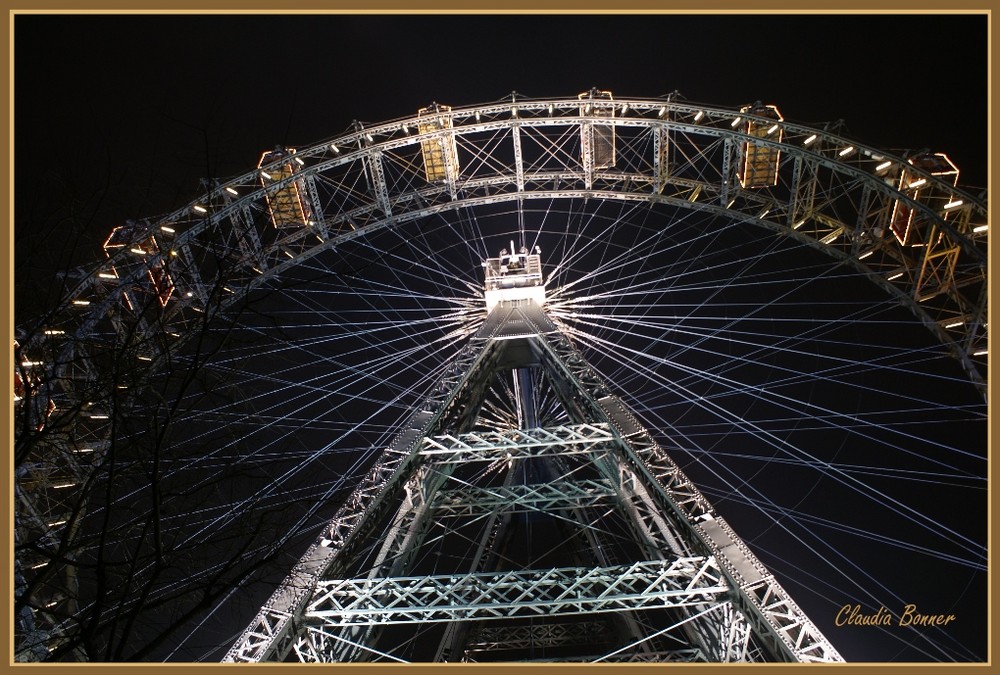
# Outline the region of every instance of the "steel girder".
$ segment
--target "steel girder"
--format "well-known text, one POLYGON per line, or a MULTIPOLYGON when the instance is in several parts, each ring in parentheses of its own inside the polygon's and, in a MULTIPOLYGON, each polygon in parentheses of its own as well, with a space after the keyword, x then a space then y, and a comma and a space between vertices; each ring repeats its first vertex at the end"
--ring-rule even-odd
POLYGON ((324 580, 317 584, 313 600, 307 605, 305 617, 322 619, 325 625, 360 625, 493 619, 560 614, 586 614, 650 608, 678 608, 710 603, 729 590, 712 557, 695 557, 661 561, 642 561, 630 565, 605 568, 558 568, 542 570, 518 570, 500 573, 489 572, 459 576, 451 575, 372 579, 324 580))
POLYGON ((513 512, 522 511, 532 511, 547 512, 570 506, 588 506, 607 501, 617 494, 610 481, 583 480, 579 481, 560 481, 539 484, 489 488, 472 486, 459 489, 440 491, 437 495, 437 502, 434 509, 437 517, 470 517, 500 510, 513 512))
POLYGON ((582 424, 556 427, 475 432, 459 435, 441 435, 422 439, 420 454, 439 463, 482 461, 494 462, 500 457, 505 460, 539 455, 543 453, 561 455, 593 452, 594 447, 613 441, 614 437, 606 424, 582 424))

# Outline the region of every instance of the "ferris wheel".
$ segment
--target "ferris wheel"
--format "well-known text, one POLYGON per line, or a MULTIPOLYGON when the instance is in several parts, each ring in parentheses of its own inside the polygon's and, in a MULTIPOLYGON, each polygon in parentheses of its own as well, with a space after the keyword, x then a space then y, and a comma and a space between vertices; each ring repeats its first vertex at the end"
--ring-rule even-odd
MULTIPOLYGON (((984 625, 986 576, 987 206, 960 187, 958 169, 943 152, 892 153, 785 120, 777 106, 758 102, 734 110, 669 98, 624 100, 596 89, 572 98, 503 100, 464 108, 432 104, 412 116, 354 129, 320 144, 269 149, 251 171, 218 183, 172 214, 109 227, 104 258, 76 271, 64 300, 41 320, 20 320, 15 345, 16 638, 19 659, 208 659, 229 644, 413 412, 426 399, 488 316, 484 277, 538 259, 547 314, 836 644, 844 606, 955 614, 984 625)), ((981 660, 985 653, 942 625, 916 634, 888 626, 854 634, 855 656, 867 660, 981 660)), ((485 430, 518 423, 517 397, 498 389, 487 394, 475 428, 485 430)), ((537 400, 538 427, 562 421, 555 400, 537 400)), ((418 659, 413 636, 385 660, 418 659)), ((441 561, 469 554, 450 545, 433 552, 441 561)))

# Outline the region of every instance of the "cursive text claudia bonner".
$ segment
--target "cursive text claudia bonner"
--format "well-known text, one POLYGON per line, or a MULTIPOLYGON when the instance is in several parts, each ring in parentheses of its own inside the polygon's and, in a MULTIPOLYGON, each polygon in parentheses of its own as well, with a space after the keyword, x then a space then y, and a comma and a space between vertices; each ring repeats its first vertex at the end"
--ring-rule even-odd
POLYGON ((928 614, 919 612, 915 604, 906 604, 899 614, 895 615, 883 606, 873 613, 864 612, 860 604, 845 604, 838 612, 835 619, 835 625, 839 627, 848 626, 889 626, 912 627, 933 627, 946 625, 956 620, 956 616, 952 614, 928 614))

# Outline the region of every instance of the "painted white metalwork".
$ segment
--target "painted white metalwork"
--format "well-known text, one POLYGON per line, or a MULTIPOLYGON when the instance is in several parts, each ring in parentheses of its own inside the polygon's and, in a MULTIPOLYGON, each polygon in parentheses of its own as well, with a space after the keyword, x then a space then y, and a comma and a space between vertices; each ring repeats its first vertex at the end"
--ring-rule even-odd
MULTIPOLYGON (((92 465, 99 464, 111 422, 105 412, 122 393, 109 387, 101 372, 106 344, 121 345, 117 357, 151 373, 212 318, 234 310, 251 292, 322 252, 388 228, 401 228, 435 215, 509 201, 562 198, 662 204, 738 219, 801 241, 857 269, 907 307, 940 341, 986 394, 988 284, 986 263, 988 216, 985 200, 961 190, 951 173, 938 171, 927 156, 895 155, 819 130, 781 120, 780 131, 768 135, 773 119, 741 111, 747 127, 733 127, 734 110, 670 100, 608 98, 588 111, 578 98, 515 100, 461 108, 435 107, 430 125, 426 114, 354 130, 331 141, 295 150, 295 171, 278 171, 287 156, 215 185, 175 212, 137 224, 104 260, 70 273, 64 301, 40 325, 19 327, 14 376, 24 389, 15 399, 16 525, 21 539, 42 542, 58 539, 86 512, 74 503, 75 487, 56 492, 55 485, 84 485, 92 465), (739 185, 737 163, 750 146, 775 159, 775 187, 762 191, 739 185), (276 228, 268 198, 292 190, 304 204, 302 222, 286 219, 276 228), (611 161, 595 160, 596 129, 611 140, 611 161), (144 298, 159 303, 154 321, 140 305, 144 298), (489 151, 498 143, 510 149, 510 161, 489 151), (678 140, 689 150, 682 159, 670 154, 678 140), (75 461, 81 448, 93 453, 85 466, 75 461), (907 233, 893 227, 905 211, 907 233), (270 168, 276 180, 261 181, 270 168)), ((551 368, 558 368, 605 411, 615 439, 630 448, 621 461, 648 485, 636 517, 648 524, 654 507, 671 505, 709 545, 734 552, 719 562, 734 579, 757 569, 745 548, 712 513, 710 506, 663 451, 628 416, 571 349, 557 338, 544 348, 551 368)), ((411 454, 411 445, 438 421, 423 420, 408 429, 409 437, 387 449, 351 501, 355 509, 396 486, 408 466, 436 454, 436 461, 481 461, 505 445, 525 459, 544 447, 561 454, 609 439, 561 440, 545 446, 493 440, 466 447, 446 443, 411 454)), ((293 615, 304 602, 304 589, 334 556, 333 548, 318 544, 310 550, 237 649, 240 660, 287 652, 293 615)), ((781 619, 798 611, 759 568, 760 577, 745 587, 741 610, 754 614, 758 633, 768 625, 803 659, 832 653, 808 625, 781 619)), ((426 406, 458 420, 465 412, 448 408, 476 365, 485 332, 453 364, 426 406)), ((59 572, 41 567, 27 554, 18 563, 20 589, 29 576, 48 588, 74 576, 71 565, 59 572)), ((37 651, 37 635, 57 640, 61 621, 35 608, 21 625, 32 637, 24 653, 37 651)), ((347 512, 329 528, 329 541, 342 546, 365 519, 364 513, 347 512)))
POLYGON ((560 454, 579 452, 594 452, 594 447, 613 441, 614 437, 606 424, 579 424, 568 426, 528 429, 516 429, 469 433, 456 436, 445 435, 423 438, 420 453, 425 456, 434 458, 436 463, 475 461, 492 461, 533 456, 539 453, 560 454))
POLYGON ((608 481, 583 480, 579 481, 562 481, 529 485, 519 485, 507 487, 467 487, 463 489, 443 490, 437 493, 437 501, 434 507, 436 517, 470 517, 501 510, 512 512, 529 510, 543 513, 572 506, 588 506, 608 501, 617 494, 612 485, 608 481))
POLYGON ((729 590, 711 558, 698 557, 661 561, 647 561, 609 568, 562 568, 469 574, 464 576, 448 575, 397 578, 333 580, 317 583, 315 596, 306 609, 305 618, 320 618, 328 625, 358 625, 512 618, 520 616, 612 612, 656 607, 679 608, 708 602, 729 590))
MULTIPOLYGON (((547 356, 549 375, 563 384, 562 396, 576 396, 583 404, 582 413, 602 422, 549 429, 425 436, 420 441, 405 433, 405 446, 394 445, 393 476, 398 486, 406 467, 421 459, 445 466, 464 454, 513 465, 515 459, 539 458, 529 450, 554 450, 555 461, 565 461, 574 445, 588 450, 588 461, 609 473, 628 521, 662 560, 636 563, 629 567, 561 568, 406 577, 371 575, 361 578, 329 579, 337 555, 352 540, 357 543, 355 520, 376 513, 390 491, 387 478, 369 480, 372 489, 358 488, 315 547, 329 551, 321 559, 311 552, 263 610, 227 655, 227 661, 280 658, 294 641, 295 626, 320 621, 331 636, 337 627, 498 619, 542 612, 546 615, 642 610, 703 604, 717 596, 740 610, 725 621, 696 622, 702 612, 682 621, 700 652, 722 660, 748 656, 747 643, 751 630, 765 658, 796 661, 840 661, 838 653, 692 486, 669 492, 639 457, 634 445, 663 462, 667 461, 632 415, 606 388, 566 339, 556 331, 538 306, 499 306, 499 321, 486 322, 478 335, 499 334, 507 320, 534 326, 529 339, 547 356), (661 586, 667 578, 684 580, 661 586)), ((557 483, 542 496, 533 485, 461 492, 473 507, 466 511, 451 509, 450 515, 476 515, 488 501, 492 514, 499 496, 515 511, 520 498, 559 508, 580 495, 557 483)), ((464 395, 457 391, 441 400, 464 399, 466 407, 485 384, 485 369, 473 367, 464 382, 473 388, 464 395)), ((484 340, 474 363, 485 364, 504 341, 484 340)), ((690 486, 678 468, 669 473, 675 485, 690 486)), ((395 521, 409 510, 411 487, 395 521)), ((434 413, 420 413, 427 426, 434 413)), ((420 499, 439 504, 440 499, 425 495, 420 499)), ((400 544, 392 547, 400 555, 407 546, 400 544)), ((304 654, 312 648, 300 645, 296 651, 304 654)))

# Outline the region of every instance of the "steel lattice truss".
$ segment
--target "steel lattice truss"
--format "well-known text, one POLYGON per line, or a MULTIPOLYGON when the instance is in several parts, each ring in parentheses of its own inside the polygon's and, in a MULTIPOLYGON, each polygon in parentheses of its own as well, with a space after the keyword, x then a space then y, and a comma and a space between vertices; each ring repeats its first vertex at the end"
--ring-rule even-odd
MULTIPOLYGON (((378 627, 390 624, 464 623, 535 617, 552 620, 580 614, 640 615, 652 608, 682 612, 653 629, 634 618, 622 629, 643 651, 660 653, 655 640, 673 627, 687 626, 686 641, 698 647, 685 655, 712 660, 840 661, 840 656, 753 555, 606 387, 537 305, 499 305, 457 361, 469 365, 465 378, 448 378, 455 388, 413 414, 409 429, 424 428, 420 440, 405 430, 384 454, 395 459, 369 474, 282 586, 275 593, 227 655, 226 661, 282 660, 292 651, 302 660, 331 661, 385 654, 377 645, 378 627), (490 561, 509 557, 509 514, 530 507, 576 526, 592 560, 601 561, 601 534, 587 526, 586 508, 611 498, 639 547, 656 557, 627 564, 500 570, 485 569, 490 561), (553 381, 575 424, 552 428, 460 433, 481 403, 511 340, 499 338, 505 325, 531 326, 521 339, 553 381), (413 564, 422 543, 442 520, 464 516, 482 525, 479 553, 468 560, 469 572, 417 576, 401 574, 413 564), (506 478, 497 486, 443 489, 449 481, 467 482, 456 476, 457 457, 469 457, 504 464, 506 478), (592 468, 604 480, 556 480, 543 485, 511 482, 520 463, 543 461, 546 468, 580 464, 566 476, 592 468), (377 549, 379 553, 362 566, 368 576, 342 577, 352 558, 377 549), (657 459, 657 469, 648 465, 640 455, 657 459), (379 514, 385 514, 386 530, 376 526, 379 514), (721 618, 716 613, 723 608, 736 608, 721 618)), ((459 629, 445 635, 439 654, 467 652, 459 629)), ((628 644, 607 654, 609 658, 634 645, 628 644)))
MULTIPOLYGON (((15 499, 17 539, 39 549, 60 550, 86 512, 76 495, 106 451, 113 409, 123 410, 147 377, 165 367, 173 353, 212 319, 236 311, 250 294, 321 253, 385 230, 405 228, 428 217, 485 205, 527 200, 592 199, 666 205, 751 223, 809 245, 856 268, 904 305, 939 339, 985 394, 987 329, 986 202, 957 188, 957 175, 940 158, 893 155, 823 131, 785 122, 754 108, 739 111, 668 100, 612 100, 592 93, 590 99, 511 100, 463 108, 432 106, 411 117, 352 131, 314 146, 266 154, 259 167, 221 183, 172 214, 115 228, 105 244, 107 259, 73 272, 63 303, 37 324, 19 327, 15 355, 15 499), (128 364, 129 386, 109 375, 128 364)), ((656 546, 671 538, 657 533, 666 503, 706 541, 740 552, 718 562, 730 578, 748 574, 739 598, 740 610, 768 608, 755 629, 779 616, 794 615, 770 578, 722 523, 685 477, 564 342, 557 338, 541 354, 561 382, 576 382, 605 419, 578 418, 598 431, 582 440, 567 440, 554 428, 552 442, 510 440, 506 461, 588 452, 609 440, 599 424, 613 424, 616 443, 626 439, 630 452, 612 462, 644 481, 662 486, 622 497, 656 546)), ((511 325, 497 319, 472 340, 427 400, 425 417, 415 416, 365 479, 353 508, 404 486, 412 470, 438 452, 449 452, 454 464, 488 457, 495 440, 417 450, 444 417, 457 430, 472 424, 451 398, 490 354, 481 344, 511 325)), ((76 573, 72 565, 50 565, 29 550, 16 558, 16 596, 29 586, 37 600, 17 621, 25 658, 39 658, 65 628, 44 610, 51 600, 75 595, 76 573)), ((339 520, 326 536, 340 547, 365 528, 368 515, 357 510, 339 520)), ((317 543, 292 574, 305 583, 330 564, 331 549, 317 543)), ((284 641, 292 614, 260 624, 260 635, 284 641)), ((295 584, 285 588, 286 606, 302 606, 306 592, 295 584)), ((782 622, 779 631, 794 644, 810 632, 782 622)))
POLYGON ((439 493, 436 513, 438 517, 448 517, 469 516, 503 510, 511 511, 528 510, 546 512, 568 504, 583 506, 606 501, 616 494, 612 485, 607 481, 584 480, 575 482, 563 481, 530 485, 516 485, 487 488, 469 487, 439 493))
POLYGON ((614 437, 606 425, 578 425, 518 430, 505 430, 466 434, 457 437, 445 435, 422 439, 421 454, 438 462, 447 463, 474 461, 496 461, 497 456, 507 458, 536 456, 543 453, 560 454, 591 451, 592 446, 613 441, 614 437))
POLYGON ((640 562, 631 565, 601 568, 555 568, 543 570, 518 570, 499 573, 488 572, 461 576, 448 575, 416 577, 322 581, 317 584, 314 598, 306 607, 305 618, 323 619, 325 626, 335 626, 509 618, 536 615, 591 613, 640 609, 650 607, 686 607, 705 603, 726 592, 728 588, 713 559, 702 557, 640 562))

